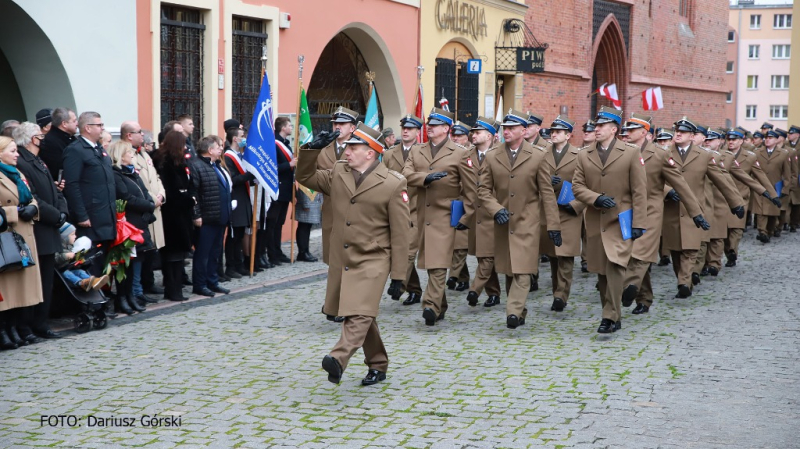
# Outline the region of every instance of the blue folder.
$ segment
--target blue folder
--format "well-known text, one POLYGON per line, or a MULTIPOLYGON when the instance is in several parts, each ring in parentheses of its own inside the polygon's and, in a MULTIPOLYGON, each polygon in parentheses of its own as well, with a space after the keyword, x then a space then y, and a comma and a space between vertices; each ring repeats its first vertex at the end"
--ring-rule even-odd
POLYGON ((777 193, 777 196, 780 197, 782 192, 783 186, 783 180, 779 181, 775 184, 775 189, 777 193))
POLYGON ((631 238, 632 234, 632 209, 628 209, 628 210, 621 212, 618 216, 621 232, 623 240, 627 240, 631 238))
POLYGON ((459 200, 453 200, 451 203, 451 224, 450 222, 451 227, 456 227, 464 214, 464 206, 463 201, 459 200))
POLYGON ((566 205, 575 200, 575 197, 572 190, 572 183, 568 181, 563 181, 561 190, 558 197, 557 202, 558 205, 566 205))

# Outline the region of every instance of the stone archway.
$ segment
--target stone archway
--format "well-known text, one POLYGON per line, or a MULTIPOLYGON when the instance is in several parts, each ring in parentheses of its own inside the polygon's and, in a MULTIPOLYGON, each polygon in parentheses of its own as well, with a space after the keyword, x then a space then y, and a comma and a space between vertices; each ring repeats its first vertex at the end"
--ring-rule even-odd
MULTIPOLYGON (((623 110, 625 108, 628 77, 628 61, 622 29, 613 14, 609 14, 600 27, 594 41, 592 71, 592 92, 595 92, 603 83, 616 84, 618 95, 622 103, 623 110)), ((601 106, 612 106, 610 101, 598 95, 593 95, 591 103, 591 117, 594 117, 601 106)))
MULTIPOLYGON (((33 120, 36 112, 42 108, 67 107, 75 109, 76 103, 70 81, 60 57, 48 36, 28 14, 12 0, 0 0, 0 17, 3 17, 3 25, 0 29, 0 50, 6 62, 0 64, 0 78, 2 82, 3 98, 16 98, 19 100, 5 105, 0 104, 0 117, 33 120)), ((68 39, 70 34, 65 34, 63 38, 68 39)))

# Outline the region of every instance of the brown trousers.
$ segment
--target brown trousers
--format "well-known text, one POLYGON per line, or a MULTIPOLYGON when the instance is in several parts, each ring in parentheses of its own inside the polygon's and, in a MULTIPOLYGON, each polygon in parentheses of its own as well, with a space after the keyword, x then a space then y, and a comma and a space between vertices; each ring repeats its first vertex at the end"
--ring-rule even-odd
POLYGON ((623 286, 634 285, 638 288, 638 293, 635 299, 637 303, 647 305, 648 307, 652 305, 654 295, 653 294, 650 276, 650 267, 651 263, 647 262, 631 257, 627 266, 624 283, 623 281, 623 286))
POLYGON ((692 266, 692 273, 700 273, 705 264, 706 258, 706 254, 708 250, 708 242, 702 242, 700 250, 697 252, 696 257, 692 266))
POLYGON ((733 250, 738 256, 738 250, 739 244, 743 236, 744 230, 742 229, 730 228, 728 231, 728 237, 724 243, 724 250, 726 254, 733 250))
POLYGON ((473 282, 469 291, 473 291, 480 295, 485 287, 487 295, 492 296, 500 296, 500 288, 499 279, 494 267, 494 257, 478 257, 478 264, 473 282))
POLYGON ((777 226, 779 216, 770 216, 758 215, 757 218, 756 223, 759 233, 766 234, 771 236, 775 230, 777 226))
POLYGON ((423 295, 422 308, 432 308, 437 316, 448 309, 448 305, 445 293, 447 269, 445 268, 428 269, 428 282, 423 295))
POLYGON ((708 243, 708 247, 705 260, 707 266, 715 268, 720 272, 722 268, 722 259, 724 252, 724 243, 725 239, 713 239, 708 243))
POLYGON ((450 277, 456 277, 458 282, 464 282, 468 283, 470 280, 470 276, 467 261, 468 249, 457 249, 453 251, 452 262, 450 273, 450 277))
POLYGON ((698 250, 684 250, 682 251, 671 251, 671 256, 674 272, 677 278, 678 285, 686 285, 692 288, 691 275, 697 258, 698 250))
POLYGON ((330 353, 340 364, 343 372, 347 367, 350 359, 359 348, 363 348, 365 356, 364 362, 368 367, 386 373, 388 368, 388 356, 384 347, 375 317, 356 315, 346 317, 342 325, 341 337, 330 353))
POLYGON ((531 274, 513 274, 513 276, 506 276, 506 285, 509 285, 506 312, 506 316, 515 315, 521 318, 525 318, 527 314, 527 310, 525 306, 531 283, 531 274))
POLYGON ((571 286, 573 279, 574 257, 563 257, 549 256, 551 270, 551 274, 553 297, 562 299, 567 304, 571 290, 571 286))
POLYGON ((407 274, 405 284, 405 291, 411 293, 416 293, 421 294, 422 290, 420 280, 417 272, 416 265, 416 254, 409 256, 408 264, 407 269, 407 274))
POLYGON ((620 320, 621 316, 621 297, 624 287, 626 267, 615 264, 610 261, 606 261, 605 275, 598 274, 598 288, 600 292, 601 300, 601 304, 603 309, 602 318, 611 320, 616 322, 620 320))

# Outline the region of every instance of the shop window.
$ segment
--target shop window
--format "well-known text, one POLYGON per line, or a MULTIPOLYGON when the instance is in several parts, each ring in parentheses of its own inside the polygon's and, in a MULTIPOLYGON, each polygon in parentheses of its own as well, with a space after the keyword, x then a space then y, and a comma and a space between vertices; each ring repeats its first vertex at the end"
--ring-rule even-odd
POLYGON ((248 129, 260 91, 261 81, 261 60, 263 49, 267 42, 267 35, 265 31, 265 24, 263 20, 240 17, 233 17, 232 36, 232 117, 240 121, 248 129))
POLYGON ((164 5, 161 8, 161 60, 160 64, 161 76, 161 126, 183 114, 191 115, 195 125, 193 139, 198 140, 203 134, 203 61, 204 31, 203 16, 200 10, 164 5))

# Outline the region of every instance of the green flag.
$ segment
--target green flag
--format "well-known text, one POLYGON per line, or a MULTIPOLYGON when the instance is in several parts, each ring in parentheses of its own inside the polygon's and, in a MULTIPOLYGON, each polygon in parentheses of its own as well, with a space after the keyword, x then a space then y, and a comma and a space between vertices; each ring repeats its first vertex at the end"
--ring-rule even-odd
POLYGON ((299 143, 298 147, 312 141, 313 139, 313 132, 305 90, 301 90, 299 126, 299 138, 298 136, 299 143))

